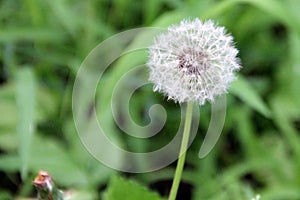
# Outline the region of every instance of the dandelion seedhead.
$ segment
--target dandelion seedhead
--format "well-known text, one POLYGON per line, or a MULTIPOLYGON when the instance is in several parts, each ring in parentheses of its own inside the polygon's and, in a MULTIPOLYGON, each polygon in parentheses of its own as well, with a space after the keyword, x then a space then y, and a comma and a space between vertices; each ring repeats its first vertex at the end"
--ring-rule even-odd
POLYGON ((192 20, 183 20, 180 24, 172 26, 165 32, 156 37, 154 43, 150 48, 149 59, 147 64, 150 69, 150 75, 149 80, 154 83, 154 91, 159 91, 165 94, 168 98, 180 103, 190 101, 197 102, 202 106, 207 101, 213 101, 216 96, 226 93, 229 83, 235 79, 234 71, 240 69, 239 60, 237 57, 238 51, 233 44, 233 37, 227 33, 224 27, 216 26, 212 19, 204 22, 198 19, 192 20))

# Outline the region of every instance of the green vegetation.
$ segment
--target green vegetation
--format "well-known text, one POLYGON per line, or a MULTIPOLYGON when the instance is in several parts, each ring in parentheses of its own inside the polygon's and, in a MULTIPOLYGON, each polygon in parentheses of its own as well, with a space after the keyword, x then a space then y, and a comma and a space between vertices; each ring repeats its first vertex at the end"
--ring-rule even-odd
MULTIPOLYGON (((23 199, 37 196, 32 181, 39 170, 47 170, 51 175, 60 189, 74 191, 82 199, 103 199, 108 200, 131 199, 162 199, 168 196, 174 174, 176 163, 158 171, 139 174, 131 174, 118 172, 100 163, 90 155, 81 143, 75 128, 72 112, 72 89, 77 71, 81 63, 93 48, 105 39, 121 31, 139 27, 166 27, 185 18, 213 19, 228 30, 234 36, 243 68, 239 73, 239 78, 232 86, 227 97, 227 112, 225 124, 221 137, 211 153, 203 159, 198 159, 198 153, 209 124, 210 114, 210 104, 201 107, 200 125, 196 138, 188 152, 177 199, 239 200, 250 199, 259 193, 262 200, 293 199, 300 199, 300 18, 300 1, 296 0, 155 0, 88 0, 0 0, 0 7, 0 199, 23 199)), ((163 146, 171 140, 180 121, 180 107, 160 95, 152 92, 152 86, 148 85, 139 89, 133 96, 130 102, 131 117, 138 123, 142 125, 149 123, 148 108, 155 103, 160 103, 165 107, 168 117, 165 127, 158 136, 150 139, 137 139, 126 136, 112 123, 112 119, 107 119, 106 131, 120 146, 136 152, 150 152, 163 146)), ((111 68, 104 74, 105 91, 99 91, 97 103, 99 107, 109 107, 107 96, 100 97, 110 92, 114 82, 124 71, 145 62, 148 56, 144 53, 135 53, 126 61, 126 56, 113 64, 111 68)))

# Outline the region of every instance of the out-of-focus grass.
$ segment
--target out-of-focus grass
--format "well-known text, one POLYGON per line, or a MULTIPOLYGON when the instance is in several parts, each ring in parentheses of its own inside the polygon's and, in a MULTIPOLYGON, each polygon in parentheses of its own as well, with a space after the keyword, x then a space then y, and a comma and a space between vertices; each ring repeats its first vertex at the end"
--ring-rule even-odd
MULTIPOLYGON (((263 199, 300 199, 300 141, 299 137, 300 127, 300 16, 299 12, 300 4, 299 0, 220 0, 160 1, 156 0, 130 1, 117 0, 113 1, 96 0, 82 1, 38 0, 34 1, 2 0, 0 4, 0 110, 1 116, 0 125, 0 199, 9 199, 18 196, 24 197, 33 195, 31 180, 39 169, 49 170, 59 186, 89 193, 94 200, 101 196, 110 176, 116 172, 100 164, 89 155, 81 144, 74 127, 71 106, 71 97, 74 78, 81 62, 96 45, 113 34, 126 29, 147 26, 165 27, 184 18, 198 17, 204 19, 212 18, 232 32, 239 50, 243 68, 240 73, 240 78, 233 84, 229 95, 226 122, 221 138, 209 156, 201 160, 196 157, 209 121, 209 104, 202 108, 199 132, 195 141, 188 152, 187 165, 183 175, 183 183, 178 195, 181 199, 249 199, 259 193, 263 199)), ((152 93, 151 87, 145 87, 132 98, 131 112, 134 119, 143 124, 147 123, 148 117, 139 113, 145 113, 154 101, 166 106, 171 123, 167 125, 159 140, 151 139, 147 142, 123 137, 110 118, 106 128, 125 146, 129 146, 138 151, 146 151, 155 149, 169 141, 174 130, 173 124, 178 124, 180 110, 173 103, 164 101, 162 96, 152 93)), ((119 59, 111 70, 105 73, 105 88, 103 101, 99 101, 99 107, 109 108, 109 96, 115 82, 124 71, 144 62, 147 57, 143 54, 135 54, 119 59)), ((164 196, 167 195, 174 170, 173 165, 156 172, 132 175, 130 179, 135 179, 164 196)))

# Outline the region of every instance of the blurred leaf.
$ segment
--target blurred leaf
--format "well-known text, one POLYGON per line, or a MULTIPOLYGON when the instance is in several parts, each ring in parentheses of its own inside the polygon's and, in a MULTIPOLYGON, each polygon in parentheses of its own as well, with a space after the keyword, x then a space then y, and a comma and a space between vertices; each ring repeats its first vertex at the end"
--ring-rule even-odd
POLYGON ((0 199, 4 199, 2 200, 6 199, 5 200, 13 199, 12 195, 8 192, 4 190, 1 190, 0 188, 0 199))
POLYGON ((297 22, 296 18, 292 16, 289 10, 290 9, 286 9, 286 3, 283 3, 286 1, 278 0, 263 0, 265 1, 257 0, 232 0, 234 1, 243 3, 244 2, 251 4, 264 11, 270 14, 274 17, 280 20, 284 23, 290 26, 298 29, 298 31, 300 31, 300 27, 298 23, 297 22))
POLYGON ((300 195, 299 188, 297 187, 285 187, 287 186, 280 187, 276 186, 271 190, 270 190, 262 195, 262 199, 271 199, 269 200, 278 199, 300 199, 300 195))
POLYGON ((241 76, 240 77, 239 75, 238 80, 234 81, 231 85, 230 91, 240 98, 247 104, 254 109, 266 117, 270 117, 271 115, 271 111, 263 101, 259 95, 253 87, 241 76))
POLYGON ((15 131, 15 129, 17 122, 17 112, 15 100, 15 88, 13 84, 7 84, 0 86, 0 113, 5 113, 5 117, 2 117, 0 121, 0 128, 6 130, 15 131))
POLYGON ((228 0, 230 1, 221 1, 217 3, 212 1, 195 1, 197 2, 197 6, 191 9, 195 11, 196 15, 200 17, 201 18, 207 19, 216 17, 216 16, 220 15, 227 10, 231 8, 235 5, 237 4, 237 2, 228 0), (197 11, 198 9, 198 13, 197 11))
MULTIPOLYGON (((295 31, 291 31, 289 35, 290 54, 290 63, 287 64, 288 66, 289 64, 291 65, 287 67, 289 71, 286 76, 287 80, 286 82, 289 84, 291 84, 291 88, 289 89, 292 96, 295 97, 297 103, 298 102, 300 101, 299 83, 300 85, 300 32, 298 33, 295 31)), ((299 110, 300 112, 300 109, 296 109, 299 110)))
POLYGON ((43 23, 43 11, 44 10, 40 9, 40 4, 39 6, 40 1, 36 1, 26 0, 24 2, 25 6, 24 6, 26 10, 30 16, 32 21, 34 25, 38 25, 43 23))
POLYGON ((300 25, 300 14, 299 9, 300 11, 300 5, 298 0, 286 0, 285 4, 286 6, 286 10, 294 17, 298 24, 299 27, 300 25))
POLYGON ((67 150, 60 145, 57 141, 50 138, 44 137, 46 138, 36 135, 32 143, 30 162, 30 167, 32 171, 45 170, 52 174, 56 182, 62 184, 66 186, 73 185, 84 185, 88 183, 87 177, 82 169, 78 167, 75 161, 74 161, 67 150))
POLYGON ((31 68, 23 68, 18 71, 16 75, 16 99, 18 110, 18 124, 17 128, 19 143, 19 152, 21 159, 22 165, 20 169, 21 175, 24 180, 27 177, 28 169, 28 164, 30 148, 31 142, 35 127, 35 105, 36 101, 35 99, 36 89, 36 85, 33 73, 31 68))
POLYGON ((241 147, 247 157, 251 158, 257 158, 258 152, 260 152, 259 154, 261 157, 263 153, 261 152, 262 148, 258 143, 258 139, 255 135, 255 129, 254 131, 255 126, 252 122, 251 119, 250 108, 245 105, 243 105, 238 107, 232 108, 236 110, 232 111, 234 112, 235 122, 237 122, 235 125, 237 129, 239 134, 237 134, 240 142, 241 142, 242 146, 243 147, 241 147))
POLYGON ((76 200, 91 200, 98 199, 96 191, 87 190, 89 191, 81 190, 71 190, 69 191, 64 191, 65 199, 76 200))
POLYGON ((144 4, 144 13, 145 23, 148 24, 155 19, 155 18, 159 11, 161 7, 162 1, 158 0, 146 0, 144 4))
POLYGON ((18 138, 16 134, 11 132, 8 132, 0 131, 0 149, 7 151, 12 151, 17 150, 18 144, 18 138))
MULTIPOLYGON (((293 127, 292 121, 293 117, 294 117, 298 115, 299 106, 299 102, 294 102, 296 101, 292 98, 283 95, 279 95, 273 97, 270 103, 271 104, 274 115, 274 123, 281 129, 282 133, 286 138, 286 140, 294 151, 296 155, 300 156, 300 145, 299 147, 300 139, 299 134, 297 130, 293 127)), ((300 162, 298 159, 297 158, 297 162, 300 162)))
POLYGON ((119 199, 126 200, 142 200, 140 199, 147 200, 162 200, 162 198, 156 193, 148 190, 142 186, 132 181, 126 180, 120 177, 114 176, 113 176, 110 181, 106 192, 103 199, 106 200, 121 200, 119 199))
POLYGON ((69 2, 65 1, 56 0, 53 0, 49 1, 44 1, 47 5, 45 6, 50 8, 48 9, 51 9, 53 15, 51 16, 57 18, 56 21, 64 26, 69 33, 74 34, 78 24, 78 20, 74 20, 75 17, 76 19, 76 13, 71 11, 73 10, 71 8, 67 3, 69 2))
POLYGON ((58 34, 58 30, 50 29, 47 27, 42 28, 28 27, 23 27, 25 28, 19 27, 8 27, 0 29, 0 42, 11 42, 27 40, 28 41, 44 41, 42 42, 49 41, 53 41, 57 42, 57 43, 63 39, 63 34, 58 34))
MULTIPOLYGON (((58 142, 50 138, 45 138, 35 135, 31 143, 31 147, 30 158, 28 162, 28 170, 35 172, 37 172, 41 170, 45 170, 52 174, 54 178, 57 183, 65 186, 76 185, 84 185, 88 184, 88 180, 83 170, 80 168, 78 166, 68 153, 65 148, 58 144, 58 142)), ((18 155, 12 154, 7 155, 0 155, 0 169, 9 172, 16 172, 22 166, 21 159, 18 155)))
POLYGON ((88 171, 87 173, 89 177, 88 179, 89 183, 89 185, 93 185, 97 186, 100 184, 105 184, 109 178, 112 174, 116 173, 116 171, 104 165, 97 160, 92 157, 92 156, 83 145, 81 142, 79 137, 77 137, 77 133, 75 127, 74 121, 70 119, 70 120, 65 122, 64 124, 64 128, 63 128, 65 135, 66 138, 69 143, 70 157, 77 165, 79 167, 83 169, 87 169, 88 167, 88 171))
POLYGON ((8 154, 10 155, 0 155, 0 161, 1 159, 0 165, 0 169, 6 172, 16 172, 20 169, 21 165, 20 157, 18 155, 12 154, 8 154))

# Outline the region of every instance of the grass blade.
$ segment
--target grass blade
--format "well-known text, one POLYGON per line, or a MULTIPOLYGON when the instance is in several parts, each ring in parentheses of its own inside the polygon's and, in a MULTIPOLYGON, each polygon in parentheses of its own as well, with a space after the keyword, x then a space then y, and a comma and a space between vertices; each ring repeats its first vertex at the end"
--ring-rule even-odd
POLYGON ((18 148, 21 161, 21 165, 20 169, 21 175, 23 180, 26 179, 28 171, 28 162, 29 158, 30 146, 32 138, 34 132, 35 122, 35 83, 34 76, 31 68, 23 68, 18 71, 16 75, 16 100, 18 111, 18 118, 17 131, 19 139, 19 144, 18 148))

